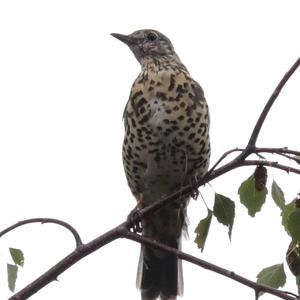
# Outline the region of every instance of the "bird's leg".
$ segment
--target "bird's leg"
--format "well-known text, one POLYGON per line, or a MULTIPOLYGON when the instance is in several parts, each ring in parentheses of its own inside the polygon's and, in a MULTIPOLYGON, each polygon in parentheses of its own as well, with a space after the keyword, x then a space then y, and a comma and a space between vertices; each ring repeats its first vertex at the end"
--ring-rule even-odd
POLYGON ((127 222, 129 223, 132 228, 133 232, 137 233, 141 233, 142 232, 141 221, 140 209, 143 207, 143 195, 141 192, 137 198, 137 204, 132 210, 129 214, 127 218, 127 222))

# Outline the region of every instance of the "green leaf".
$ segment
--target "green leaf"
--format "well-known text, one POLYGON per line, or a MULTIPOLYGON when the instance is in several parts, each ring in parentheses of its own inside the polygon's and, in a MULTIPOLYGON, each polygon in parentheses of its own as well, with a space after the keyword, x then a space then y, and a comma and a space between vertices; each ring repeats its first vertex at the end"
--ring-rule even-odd
POLYGON ((291 242, 289 246, 288 250, 286 254, 286 261, 293 275, 298 276, 300 275, 300 247, 298 243, 294 244, 296 243, 291 242))
POLYGON ((264 190, 259 191, 256 189, 255 184, 254 176, 252 174, 248 179, 243 182, 239 188, 238 193, 240 196, 240 200, 243 205, 245 205, 248 210, 248 214, 253 217, 254 217, 257 212, 261 210, 261 208, 265 201, 267 193, 268 193, 267 188, 262 189, 264 190))
POLYGON ((291 203, 285 205, 281 213, 282 220, 282 224, 284 227, 286 231, 289 235, 291 235, 289 231, 288 225, 289 221, 289 218, 290 214, 298 209, 295 204, 295 200, 294 200, 290 202, 291 203))
POLYGON ((209 208, 208 210, 208 213, 206 217, 200 221, 198 225, 195 230, 196 235, 195 242, 195 244, 196 242, 199 249, 200 247, 201 251, 202 252, 203 252, 207 236, 208 236, 209 229, 211 224, 212 216, 212 212, 209 208))
POLYGON ((292 211, 289 215, 287 223, 288 232, 290 233, 290 237, 291 236, 294 243, 300 242, 300 209, 297 208, 296 210, 292 211))
POLYGON ((213 209, 213 213, 217 220, 224 225, 228 226, 229 230, 228 233, 230 240, 231 238, 232 228, 233 226, 235 214, 235 203, 230 199, 220 194, 215 193, 215 201, 213 209))
POLYGON ((24 264, 24 256, 21 250, 19 249, 13 248, 9 248, 10 254, 13 260, 16 265, 23 266, 24 264))
POLYGON ((17 277, 18 270, 18 266, 17 265, 7 264, 7 268, 8 282, 8 286, 10 290, 10 291, 14 292, 15 290, 15 285, 17 277))
POLYGON ((262 271, 261 270, 257 276, 257 283, 260 284, 275 288, 283 287, 285 285, 286 281, 286 275, 284 271, 284 267, 282 262, 282 264, 278 264, 265 268, 262 271))
POLYGON ((284 194, 280 187, 278 185, 274 179, 273 181, 271 190, 271 194, 273 199, 277 206, 281 209, 283 209, 285 205, 285 201, 284 194))
POLYGON ((296 276, 296 282, 298 290, 298 295, 300 295, 300 276, 296 276))

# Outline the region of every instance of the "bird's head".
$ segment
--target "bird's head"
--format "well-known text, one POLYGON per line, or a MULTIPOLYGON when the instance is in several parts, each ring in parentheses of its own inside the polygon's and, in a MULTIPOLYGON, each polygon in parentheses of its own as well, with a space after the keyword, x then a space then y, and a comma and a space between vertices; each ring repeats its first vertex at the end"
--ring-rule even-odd
POLYGON ((170 40, 166 36, 156 30, 148 29, 139 30, 127 35, 115 33, 110 34, 116 38, 125 43, 131 50, 134 54, 138 61, 142 64, 144 60, 148 59, 161 60, 167 59, 168 60, 179 60, 177 55, 174 50, 173 46, 170 40))

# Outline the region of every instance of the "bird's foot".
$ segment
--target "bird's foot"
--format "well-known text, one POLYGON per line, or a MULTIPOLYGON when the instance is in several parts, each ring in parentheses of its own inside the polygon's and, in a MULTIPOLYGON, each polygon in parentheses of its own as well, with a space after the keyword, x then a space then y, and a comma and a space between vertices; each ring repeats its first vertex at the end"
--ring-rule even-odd
POLYGON ((140 212, 143 196, 144 195, 140 194, 137 205, 134 208, 129 214, 127 218, 127 221, 131 229, 136 233, 141 233, 142 231, 141 221, 142 217, 140 212))
POLYGON ((194 176, 191 180, 190 184, 191 184, 192 187, 194 187, 192 191, 190 196, 195 200, 197 200, 197 199, 199 195, 200 194, 198 189, 197 186, 198 180, 197 176, 194 176))

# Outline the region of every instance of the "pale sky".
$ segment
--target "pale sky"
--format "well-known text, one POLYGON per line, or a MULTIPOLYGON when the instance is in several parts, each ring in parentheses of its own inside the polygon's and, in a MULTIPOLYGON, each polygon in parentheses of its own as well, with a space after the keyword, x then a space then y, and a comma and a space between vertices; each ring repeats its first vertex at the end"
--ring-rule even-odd
MULTIPOLYGON (((260 0, 136 1, 69 1, 65 0, 39 1, 3 1, 0 5, 0 198, 1 202, 0 225, 2 229, 20 220, 35 217, 51 217, 69 222, 80 232, 83 241, 87 242, 124 221, 135 202, 126 183, 121 157, 123 134, 122 113, 128 98, 131 85, 140 70, 140 66, 126 46, 110 36, 111 31, 128 34, 138 29, 151 28, 161 31, 171 39, 177 53, 192 75, 203 87, 210 108, 212 156, 211 165, 227 150, 244 146, 264 105, 280 79, 300 55, 300 4, 299 0, 260 0)), ((191 202, 189 209, 190 223, 190 239, 183 242, 183 250, 254 280, 258 272, 263 268, 283 261, 290 240, 280 224, 279 210, 269 196, 263 209, 254 219, 248 216, 245 208, 240 204, 237 192, 240 182, 250 176, 254 169, 250 167, 231 172, 201 190, 207 203, 213 207, 213 190, 235 200, 237 214, 232 234, 232 244, 228 240, 227 229, 214 220, 203 254, 198 250, 194 241, 194 230, 199 220, 207 214, 202 199, 191 202)), ((134 286, 139 253, 139 244, 119 239, 74 265, 58 278, 59 282, 52 283, 30 298, 38 300, 69 299, 139 299, 139 293, 134 286)), ((21 248, 25 255, 25 266, 20 272, 17 284, 18 291, 74 249, 75 244, 70 233, 57 226, 34 224, 17 229, 0 240, 0 299, 6 299, 12 294, 8 291, 6 279, 6 263, 10 261, 7 247, 21 248)), ((300 150, 299 129, 300 72, 299 69, 285 87, 270 113, 258 141, 258 146, 283 147, 300 150)), ((184 262, 185 293, 183 299, 254 299, 254 291, 233 281, 184 262)), ((274 177, 284 191, 288 202, 294 198, 299 190, 299 177, 269 168, 269 188, 274 177)), ((288 283, 284 288, 296 293, 294 281, 287 268, 288 283)), ((265 295, 263 299, 276 299, 265 295)))

